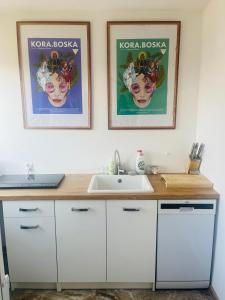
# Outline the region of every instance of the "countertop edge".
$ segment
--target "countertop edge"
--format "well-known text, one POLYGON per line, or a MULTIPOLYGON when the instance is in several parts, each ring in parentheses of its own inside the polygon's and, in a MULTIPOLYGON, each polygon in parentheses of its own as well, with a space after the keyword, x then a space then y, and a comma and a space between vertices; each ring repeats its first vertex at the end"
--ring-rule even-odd
POLYGON ((212 188, 176 188, 171 189, 165 187, 165 183, 161 180, 159 175, 150 175, 148 177, 154 189, 154 192, 148 193, 138 193, 134 194, 128 193, 124 194, 120 193, 108 193, 102 194, 92 193, 88 193, 87 190, 92 174, 67 174, 60 186, 56 189, 4 189, 0 190, 0 200, 4 201, 27 200, 101 200, 161 200, 165 199, 169 200, 184 199, 194 199, 198 200, 203 199, 212 199, 219 200, 220 196, 218 192, 212 188))

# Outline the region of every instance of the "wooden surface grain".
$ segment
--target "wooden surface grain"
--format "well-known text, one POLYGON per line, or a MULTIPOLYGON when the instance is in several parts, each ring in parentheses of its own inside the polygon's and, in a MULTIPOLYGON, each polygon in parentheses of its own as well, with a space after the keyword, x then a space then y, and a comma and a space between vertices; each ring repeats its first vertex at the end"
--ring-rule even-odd
POLYGON ((161 174, 161 177, 165 180, 165 184, 167 188, 184 188, 182 187, 189 188, 213 188, 213 183, 209 180, 203 175, 180 174, 179 174, 161 174))
POLYGON ((213 188, 197 188, 193 189, 189 188, 167 188, 159 175, 152 175, 148 176, 151 183, 154 189, 154 192, 135 193, 111 193, 91 194, 87 192, 88 186, 92 176, 91 174, 72 174, 70 175, 66 175, 59 187, 55 189, 0 189, 0 200, 70 200, 100 199, 104 200, 109 199, 116 199, 114 200, 127 199, 133 200, 140 199, 144 200, 153 199, 155 200, 162 199, 219 199, 219 195, 213 188))

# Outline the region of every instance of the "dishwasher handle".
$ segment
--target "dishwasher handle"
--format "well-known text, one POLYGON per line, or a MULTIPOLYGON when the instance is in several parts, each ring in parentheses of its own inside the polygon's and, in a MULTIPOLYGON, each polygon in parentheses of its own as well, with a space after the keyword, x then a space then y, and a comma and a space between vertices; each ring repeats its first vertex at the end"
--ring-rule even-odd
POLYGON ((189 207, 185 207, 181 206, 179 209, 179 212, 194 212, 195 208, 193 206, 189 207))

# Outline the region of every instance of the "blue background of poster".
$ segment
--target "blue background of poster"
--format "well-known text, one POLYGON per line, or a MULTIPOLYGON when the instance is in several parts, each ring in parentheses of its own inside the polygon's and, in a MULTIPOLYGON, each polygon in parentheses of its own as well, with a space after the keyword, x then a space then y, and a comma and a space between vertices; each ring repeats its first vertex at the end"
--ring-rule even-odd
POLYGON ((67 38, 28 38, 29 63, 30 71, 31 83, 32 99, 33 113, 36 114, 82 114, 82 93, 81 70, 81 47, 79 38, 75 38, 71 39, 67 38), (44 92, 40 87, 37 81, 36 74, 40 64, 40 56, 43 55, 47 56, 50 60, 52 51, 57 51, 59 54, 59 59, 61 55, 73 54, 73 49, 78 49, 77 54, 73 56, 73 59, 78 72, 78 79, 68 92, 67 97, 66 103, 61 107, 55 107, 49 102, 47 93, 44 92), (44 48, 39 47, 35 48, 30 46, 32 41, 43 41, 52 43, 53 41, 60 42, 76 42, 79 48, 63 47, 48 47, 50 48, 42 47, 44 48))

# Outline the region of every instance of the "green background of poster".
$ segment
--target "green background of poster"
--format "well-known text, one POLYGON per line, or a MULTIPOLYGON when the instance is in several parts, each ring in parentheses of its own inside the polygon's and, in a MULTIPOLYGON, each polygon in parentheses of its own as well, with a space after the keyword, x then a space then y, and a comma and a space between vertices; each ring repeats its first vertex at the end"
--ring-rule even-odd
POLYGON ((169 39, 119 39, 116 41, 117 53, 117 115, 135 115, 158 114, 167 114, 167 92, 168 70, 169 43, 169 39), (147 43, 148 42, 164 42, 167 48, 163 47, 162 48, 167 50, 160 60, 160 65, 163 65, 165 73, 165 77, 163 81, 159 87, 154 91, 150 104, 145 108, 140 108, 135 105, 133 100, 133 96, 125 86, 123 82, 123 74, 125 70, 125 64, 128 68, 128 56, 132 57, 133 61, 137 61, 140 52, 144 52, 147 56, 147 57, 155 55, 161 51, 159 47, 143 48, 120 48, 120 42, 132 42, 137 43, 141 46, 143 42, 147 43))

